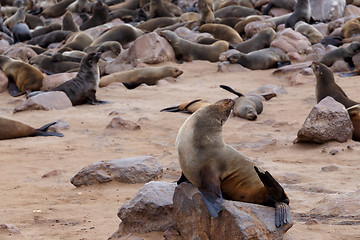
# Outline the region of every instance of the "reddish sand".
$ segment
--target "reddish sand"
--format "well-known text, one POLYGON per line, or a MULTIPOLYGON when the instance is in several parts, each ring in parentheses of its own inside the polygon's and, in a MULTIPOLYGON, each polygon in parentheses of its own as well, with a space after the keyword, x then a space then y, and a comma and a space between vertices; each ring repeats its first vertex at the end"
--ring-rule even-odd
MULTIPOLYGON (((113 84, 96 92, 98 99, 110 101, 113 103, 98 106, 84 105, 69 108, 64 110, 12 112, 20 98, 13 98, 6 91, 0 94, 0 115, 8 117, 38 127, 61 118, 71 126, 68 130, 61 130, 65 137, 39 137, 5 140, 0 142, 0 157, 1 161, 0 188, 2 195, 0 203, 0 223, 14 224, 22 233, 10 235, 7 231, 0 230, 0 239, 100 239, 106 239, 117 230, 120 220, 117 216, 117 211, 125 201, 133 197, 143 184, 127 184, 115 182, 76 188, 70 183, 70 179, 82 168, 93 162, 146 155, 154 156, 163 164, 164 170, 163 180, 170 182, 177 180, 181 176, 174 144, 177 132, 189 114, 160 112, 160 109, 176 105, 186 101, 202 98, 214 101, 224 98, 236 98, 233 94, 219 88, 219 84, 226 84, 241 92, 246 93, 266 84, 276 84, 285 88, 288 94, 281 94, 265 103, 263 113, 254 121, 231 117, 224 126, 223 137, 226 142, 251 158, 259 165, 270 172, 284 187, 290 199, 294 225, 285 236, 285 240, 302 239, 360 239, 360 228, 356 225, 341 225, 331 224, 320 219, 311 222, 305 217, 322 199, 340 196, 359 189, 359 143, 349 140, 344 143, 331 142, 326 144, 292 144, 297 133, 315 103, 314 91, 315 85, 315 76, 307 76, 304 84, 292 86, 287 78, 270 75, 274 70, 254 71, 217 72, 217 63, 210 63, 206 61, 195 61, 190 63, 179 64, 173 63, 161 63, 175 65, 185 72, 174 82, 162 81, 156 86, 141 86, 133 90, 128 90, 119 84, 113 84), (105 128, 114 116, 108 116, 113 110, 123 119, 139 123, 142 129, 133 131, 105 128), (61 170, 61 174, 54 177, 42 178, 43 174, 56 169, 61 170), (340 168, 333 172, 323 172, 320 168, 334 164, 340 168), (334 155, 329 154, 332 149, 338 149, 338 153, 334 155)), ((358 94, 358 77, 348 78, 335 78, 351 99, 360 101, 358 94)), ((156 232, 147 234, 134 234, 145 239, 162 239, 162 233, 156 232)))

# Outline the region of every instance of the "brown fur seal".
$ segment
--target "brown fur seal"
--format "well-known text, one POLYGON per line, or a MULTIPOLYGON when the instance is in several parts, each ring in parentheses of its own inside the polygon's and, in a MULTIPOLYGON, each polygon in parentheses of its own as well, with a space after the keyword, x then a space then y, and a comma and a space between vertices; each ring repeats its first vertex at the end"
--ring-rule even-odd
POLYGON ((11 58, 0 54, 0 68, 5 74, 9 79, 9 91, 10 95, 15 96, 19 96, 23 94, 27 91, 37 91, 41 88, 43 81, 44 77, 40 70, 33 66, 29 64, 19 60, 14 60, 11 58))
POLYGON ((347 108, 347 110, 349 114, 351 120, 354 128, 354 130, 353 134, 352 139, 356 141, 360 141, 360 105, 358 104, 351 107, 347 108))
POLYGON ((243 34, 244 32, 245 26, 249 23, 255 21, 265 21, 264 17, 255 15, 251 15, 238 22, 234 27, 234 28, 239 34, 243 34))
POLYGON ((235 149, 225 143, 222 138, 222 127, 228 118, 235 103, 232 99, 224 99, 202 108, 197 111, 186 120, 180 129, 176 138, 176 147, 178 154, 179 161, 184 177, 190 182, 199 188, 202 197, 210 213, 213 217, 217 217, 222 208, 221 202, 221 198, 275 207, 275 223, 277 227, 290 223, 290 216, 289 199, 281 186, 271 175, 255 165, 255 163, 235 149))
POLYGON ((259 15, 260 13, 258 10, 254 9, 236 5, 231 5, 233 6, 228 6, 215 11, 214 14, 216 18, 234 17, 238 17, 238 18, 242 17, 246 17, 252 15, 259 15))
POLYGON ((243 42, 243 40, 239 34, 236 30, 226 25, 220 24, 206 23, 208 24, 203 24, 199 29, 200 32, 206 32, 211 34, 215 37, 214 38, 227 41, 227 42, 237 44, 243 42))
POLYGON ((37 27, 44 26, 44 23, 41 17, 30 14, 27 13, 25 18, 25 22, 28 26, 31 29, 35 29, 37 27))
POLYGON ((189 101, 185 102, 179 105, 174 107, 170 107, 162 109, 161 112, 165 111, 168 112, 179 112, 188 113, 192 114, 193 113, 199 109, 203 107, 211 104, 209 101, 201 99, 195 99, 197 100, 189 101))
POLYGON ((48 128, 53 125, 57 123, 55 122, 49 123, 38 129, 35 129, 30 126, 17 121, 1 117, 0 118, 0 140, 19 138, 23 137, 42 136, 54 136, 63 137, 63 134, 55 132, 47 132, 48 128))
POLYGON ((101 101, 96 99, 96 92, 99 86, 100 75, 99 70, 97 63, 100 59, 101 53, 90 53, 81 60, 80 68, 76 76, 68 81, 65 82, 52 90, 53 91, 64 91, 71 101, 73 106, 88 103, 93 105, 106 103, 105 101, 101 101))
POLYGON ((211 0, 199 0, 198 3, 198 9, 201 14, 200 24, 213 23, 214 23, 215 19, 215 16, 213 12, 213 1, 211 0))
POLYGON ((121 52, 121 50, 122 48, 120 43, 116 41, 107 41, 97 45, 91 46, 86 47, 84 50, 85 53, 96 52, 100 52, 105 53, 103 52, 109 51, 113 52, 115 55, 119 55, 121 52))
POLYGON ((30 64, 32 64, 36 66, 43 72, 47 74, 54 74, 61 73, 77 69, 81 66, 78 62, 70 61, 65 60, 67 59, 62 59, 61 54, 58 53, 53 56, 41 55, 36 56, 30 59, 30 64))
POLYGON ((280 66, 290 64, 290 60, 286 53, 281 50, 282 49, 272 47, 251 52, 247 54, 241 53, 242 52, 235 53, 229 56, 227 60, 233 63, 237 63, 243 66, 252 70, 261 70, 280 67, 280 66))
POLYGON ((126 88, 131 89, 135 88, 143 83, 150 85, 155 85, 158 81, 158 80, 162 79, 166 77, 178 77, 184 72, 175 67, 169 66, 163 66, 161 67, 154 67, 140 68, 127 71, 123 71, 110 74, 101 78, 99 86, 104 87, 114 82, 118 82, 123 83, 126 88))
POLYGON ((336 49, 331 51, 327 53, 321 58, 319 62, 327 66, 327 67, 331 67, 336 61, 341 60, 345 61, 348 65, 350 70, 354 70, 355 66, 355 65, 352 59, 353 56, 360 52, 360 42, 356 41, 355 41, 348 45, 348 46, 336 49))
POLYGON ((178 17, 159 17, 157 18, 151 19, 145 22, 141 23, 136 26, 136 28, 143 30, 141 31, 149 32, 153 32, 155 29, 164 27, 168 26, 173 25, 179 22, 180 18, 178 17))
POLYGON ((262 30, 251 38, 241 43, 237 44, 232 44, 231 46, 237 50, 243 53, 249 53, 258 50, 266 48, 269 48, 271 43, 275 38, 276 37, 276 33, 272 28, 269 28, 262 30))
POLYGON ((295 24, 294 29, 297 33, 298 32, 307 37, 311 44, 315 44, 320 42, 323 37, 322 33, 313 26, 303 21, 299 21, 295 24))
POLYGON ((274 7, 287 9, 293 11, 296 3, 296 0, 270 0, 268 4, 264 10, 263 13, 265 15, 269 15, 269 13, 270 9, 274 7))
POLYGON ((73 32, 69 31, 55 30, 56 31, 52 31, 46 34, 35 37, 32 38, 28 43, 28 44, 35 45, 39 45, 40 47, 47 48, 51 43, 60 42, 66 39, 67 36, 73 32))
POLYGON ((181 38, 176 35, 178 34, 168 30, 158 33, 163 37, 171 44, 175 52, 176 58, 180 60, 186 61, 199 60, 207 60, 211 62, 215 62, 219 60, 219 56, 221 52, 224 52, 228 50, 229 46, 228 42, 220 40, 210 45, 204 45, 192 42, 181 38))
POLYGON ((47 26, 41 27, 31 32, 33 38, 37 37, 41 35, 43 35, 56 30, 61 30, 62 25, 58 23, 52 23, 47 26))
POLYGON ((18 9, 15 14, 8 18, 4 21, 3 25, 7 27, 12 31, 14 26, 17 22, 25 22, 25 16, 26 18, 25 11, 25 7, 22 7, 18 9))
POLYGON ((338 84, 336 84, 332 71, 322 63, 313 62, 312 65, 313 72, 315 73, 316 79, 316 83, 315 94, 317 103, 318 103, 324 98, 328 96, 329 96, 333 97, 336 101, 341 103, 347 108, 351 107, 357 104, 359 104, 358 103, 348 98, 348 97, 338 84))
POLYGON ((164 17, 174 17, 174 15, 165 8, 163 4, 162 0, 150 0, 150 16, 151 18, 164 17))
POLYGON ((62 23, 62 27, 61 30, 68 31, 76 32, 80 31, 80 30, 78 26, 74 21, 71 11, 67 10, 63 17, 62 23))
POLYGON ((99 0, 94 4, 93 8, 92 17, 86 21, 80 26, 80 30, 84 30, 109 22, 110 20, 108 7, 99 0))
POLYGON ((99 36, 98 38, 94 39, 94 40, 90 46, 94 46, 98 45, 107 41, 116 41, 120 43, 123 46, 130 42, 134 41, 136 38, 144 34, 144 32, 132 26, 127 24, 122 24, 124 25, 118 25, 111 28, 106 31, 99 36))
POLYGON ((59 17, 63 15, 67 10, 68 5, 69 5, 75 1, 76 0, 64 0, 44 10, 41 14, 42 15, 46 17, 53 18, 59 17))
POLYGON ((297 0, 294 10, 294 11, 287 19, 285 23, 285 27, 287 28, 289 27, 293 29, 294 29, 295 24, 299 21, 303 21, 309 24, 311 16, 311 11, 310 0, 297 0))
POLYGON ((72 12, 82 13, 83 12, 91 12, 91 8, 92 4, 87 0, 77 0, 75 1, 69 5, 68 5, 66 9, 72 12))
POLYGON ((73 50, 78 50, 82 51, 87 47, 93 42, 93 38, 88 34, 86 32, 80 31, 82 32, 77 32, 69 34, 65 40, 65 45, 57 52, 61 53, 65 51, 70 49, 73 50))
POLYGON ((124 0, 126 1, 110 6, 109 9, 110 11, 114 11, 120 9, 127 9, 134 10, 140 7, 140 0, 124 0))
POLYGON ((350 38, 354 36, 354 35, 358 35, 360 32, 360 17, 349 20, 343 24, 341 31, 342 37, 346 38, 350 38))

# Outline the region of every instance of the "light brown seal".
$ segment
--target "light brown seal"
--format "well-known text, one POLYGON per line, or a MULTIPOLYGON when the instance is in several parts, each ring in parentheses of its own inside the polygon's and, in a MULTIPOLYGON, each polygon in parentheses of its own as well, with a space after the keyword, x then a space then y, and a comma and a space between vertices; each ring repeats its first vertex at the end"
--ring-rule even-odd
POLYGON ((197 100, 188 101, 181 104, 177 106, 165 108, 161 110, 161 112, 165 111, 168 112, 177 112, 188 113, 192 114, 193 113, 199 109, 203 107, 211 104, 212 103, 208 101, 203 99, 195 99, 197 100))
POLYGON ((153 32, 155 29, 169 26, 178 23, 180 19, 179 17, 160 17, 152 19, 141 23, 136 26, 136 28, 140 29, 145 32, 153 32))
POLYGON ((317 103, 318 103, 324 98, 328 96, 330 96, 334 98, 334 99, 342 104, 347 108, 351 107, 358 104, 358 103, 348 98, 348 97, 342 89, 335 81, 334 76, 331 70, 323 64, 321 63, 313 62, 312 64, 312 68, 314 73, 316 77, 316 83, 315 94, 317 103))
POLYGON ((311 44, 315 44, 320 42, 323 37, 322 33, 317 29, 313 26, 303 21, 299 21, 295 24, 294 29, 295 31, 300 33, 306 37, 307 37, 311 44))
POLYGON ((200 26, 199 31, 200 32, 206 32, 211 34, 217 39, 224 40, 230 43, 237 44, 243 42, 243 40, 237 31, 233 28, 229 26, 222 24, 207 23, 200 26))
POLYGON ((53 125, 57 123, 55 122, 54 122, 47 124, 40 128, 36 129, 30 126, 20 122, 2 117, 0 117, 0 140, 19 138, 23 137, 42 136, 54 136, 63 137, 63 134, 55 132, 47 132, 48 128, 53 125))
POLYGON ((197 111, 186 120, 180 129, 176 138, 176 146, 179 161, 184 177, 194 185, 199 188, 202 197, 210 213, 213 217, 217 217, 222 208, 221 201, 222 198, 239 201, 258 204, 275 207, 275 221, 277 228, 290 222, 290 216, 289 199, 280 184, 271 176, 269 172, 263 170, 247 157, 235 149, 225 143, 222 138, 222 127, 228 118, 232 108, 235 104, 233 100, 229 99, 224 99, 202 108, 197 111))
POLYGON ((360 141, 360 105, 358 104, 351 107, 347 108, 347 110, 349 114, 351 120, 354 128, 354 130, 353 134, 352 139, 356 141, 360 141))
POLYGON ((200 24, 213 23, 214 23, 215 19, 215 16, 213 12, 213 1, 211 0, 198 0, 198 9, 201 15, 200 24))
POLYGON ((327 67, 331 67, 336 61, 341 60, 345 61, 348 65, 350 70, 354 70, 355 66, 355 65, 352 59, 353 56, 360 52, 360 42, 356 41, 355 41, 348 45, 348 46, 335 49, 326 53, 319 61, 321 63, 327 66, 327 67))
POLYGON ((295 3, 294 11, 287 19, 285 23, 285 27, 287 28, 290 27, 290 28, 294 29, 295 24, 299 21, 303 21, 307 23, 309 23, 310 22, 311 14, 310 0, 297 0, 296 5, 295 3))
POLYGON ((230 5, 232 6, 227 6, 218 10, 215 11, 214 14, 216 18, 235 17, 246 17, 252 15, 259 15, 260 13, 258 10, 241 6, 235 5, 230 5))
POLYGON ((25 7, 22 7, 18 9, 15 14, 8 18, 4 21, 3 25, 7 27, 12 31, 14 26, 17 22, 25 22, 25 16, 26 18, 25 11, 25 7))
POLYGON ((43 81, 44 77, 40 70, 33 66, 29 64, 19 60, 15 60, 7 56, 1 55, 0 58, 0 68, 5 74, 9 79, 9 91, 10 95, 15 96, 19 96, 26 93, 26 91, 37 91, 41 88, 43 81))
POLYGON ((42 11, 41 15, 46 16, 44 17, 54 18, 62 16, 67 10, 68 5, 69 5, 75 1, 76 0, 64 0, 48 8, 43 11, 42 11))
POLYGON ((177 59, 182 61, 203 60, 207 60, 211 62, 215 62, 219 60, 220 53, 227 51, 229 47, 229 43, 225 41, 220 40, 210 45, 205 45, 192 42, 181 38, 175 33, 168 30, 159 32, 160 36, 164 37, 171 45, 173 47, 177 59))
POLYGON ((271 43, 275 38, 276 37, 276 33, 272 28, 268 28, 263 30, 262 30, 258 33, 252 37, 252 38, 238 44, 232 44, 231 46, 237 50, 243 53, 249 53, 258 50, 266 48, 269 48, 271 43))
POLYGON ((286 53, 278 48, 272 47, 270 48, 262 49, 245 54, 240 52, 231 55, 226 59, 232 63, 237 63, 243 66, 252 70, 262 70, 272 68, 276 68, 285 65, 290 64, 290 60, 286 53))
POLYGON ((114 82, 118 82, 123 83, 126 88, 131 89, 135 88, 143 83, 150 85, 155 85, 158 81, 158 80, 162 79, 166 77, 178 77, 184 72, 175 67, 169 66, 163 66, 161 67, 154 67, 140 68, 127 71, 123 71, 110 74, 101 78, 99 86, 104 87, 114 82))
POLYGON ((359 34, 360 32, 360 17, 358 17, 350 20, 344 23, 341 30, 342 37, 346 38, 350 38, 359 34))
POLYGON ((88 34, 86 32, 80 31, 81 32, 76 32, 69 34, 65 40, 65 44, 62 48, 57 51, 60 53, 70 49, 73 50, 77 50, 82 51, 87 47, 93 42, 93 38, 88 34))

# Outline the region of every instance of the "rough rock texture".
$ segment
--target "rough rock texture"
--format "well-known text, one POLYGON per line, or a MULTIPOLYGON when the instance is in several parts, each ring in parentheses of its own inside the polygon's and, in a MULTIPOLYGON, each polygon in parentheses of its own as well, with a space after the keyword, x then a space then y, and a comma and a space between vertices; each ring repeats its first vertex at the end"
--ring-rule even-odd
POLYGON ((246 25, 244 29, 246 36, 249 39, 254 35, 265 29, 270 28, 276 29, 276 25, 274 22, 270 21, 256 21, 246 24, 246 25))
POLYGON ((349 4, 350 5, 346 5, 344 12, 343 17, 354 16, 359 16, 360 14, 360 8, 356 6, 349 4))
POLYGON ((183 27, 178 27, 174 32, 180 37, 187 40, 192 42, 196 42, 196 40, 200 37, 211 37, 213 38, 212 34, 205 32, 202 33, 190 30, 189 28, 183 27))
POLYGON ((345 7, 346 5, 346 1, 344 0, 310 0, 311 10, 312 14, 312 18, 316 21, 324 21, 322 22, 331 21, 340 18, 343 16, 345 7))
POLYGON ((36 52, 24 44, 20 43, 13 45, 4 52, 4 56, 5 55, 14 59, 16 59, 21 60, 26 62, 33 57, 37 56, 36 52))
POLYGON ((8 88, 8 78, 4 73, 4 72, 0 70, 0 93, 6 91, 8 88))
POLYGON ((70 100, 64 92, 60 91, 55 91, 51 92, 44 92, 29 98, 22 104, 14 109, 14 113, 16 112, 30 110, 39 110, 64 109, 70 107, 72 107, 72 104, 70 100))
POLYGON ((155 33, 152 32, 139 37, 130 45, 128 53, 128 61, 132 62, 133 61, 143 62, 149 64, 155 64, 160 63, 166 61, 175 61, 175 55, 174 51, 172 47, 167 40, 155 33))
POLYGON ((20 231, 15 225, 11 224, 0 224, 0 231, 4 230, 11 234, 18 234, 22 233, 20 231))
POLYGON ((324 143, 330 141, 335 140, 339 142, 345 142, 352 137, 353 127, 349 115, 346 110, 344 106, 333 99, 332 97, 328 96, 322 100, 313 108, 308 116, 305 121, 302 127, 298 132, 296 142, 305 142, 324 143))
POLYGON ((70 125, 64 120, 62 119, 60 119, 55 122, 57 123, 53 125, 48 128, 48 131, 57 132, 59 132, 61 130, 66 130, 70 129, 70 125))
POLYGON ((145 183, 162 177, 163 171, 162 167, 157 158, 149 156, 139 156, 141 157, 128 158, 124 158, 115 160, 107 161, 102 161, 94 163, 82 169, 71 179, 71 183, 77 187, 84 185, 91 185, 97 183, 101 183, 108 182, 114 180, 121 182, 130 183, 145 183))
POLYGON ((154 231, 165 231, 173 225, 172 221, 173 197, 175 188, 177 184, 175 183, 170 183, 162 181, 152 181, 145 184, 137 193, 134 198, 124 203, 118 211, 118 216, 122 221, 117 232, 112 235, 123 236, 131 232, 144 233, 154 231))
POLYGON ((305 53, 305 52, 311 45, 310 41, 304 36, 301 33, 297 32, 290 28, 286 28, 286 29, 282 31, 277 33, 277 37, 271 42, 270 47, 277 47, 281 49, 285 52, 287 53, 292 52, 296 52, 300 54, 305 53))
POLYGON ((202 199, 200 192, 194 185, 186 183, 181 183, 175 190, 173 199, 174 203, 173 208, 173 218, 174 228, 179 231, 183 239, 197 239, 201 240, 214 239, 230 239, 234 240, 239 239, 282 239, 284 235, 291 227, 293 223, 287 224, 280 228, 276 228, 275 223, 275 209, 270 207, 259 205, 240 202, 223 200, 223 209, 217 218, 211 217, 202 199))
POLYGON ((241 72, 243 71, 250 72, 251 70, 242 66, 241 64, 233 64, 228 61, 222 61, 218 63, 218 72, 241 72))
POLYGON ((272 84, 265 84, 267 85, 261 86, 257 89, 248 93, 248 95, 257 94, 262 94, 272 92, 278 95, 279 94, 287 94, 287 92, 285 88, 284 87, 272 84))
POLYGON ((139 124, 126 120, 125 120, 120 117, 114 117, 109 124, 108 124, 106 128, 112 128, 130 130, 139 130, 141 128, 139 124))
POLYGON ((69 73, 61 73, 50 75, 46 75, 43 80, 43 84, 40 91, 51 90, 65 82, 69 80, 77 75, 77 72, 73 72, 69 73))

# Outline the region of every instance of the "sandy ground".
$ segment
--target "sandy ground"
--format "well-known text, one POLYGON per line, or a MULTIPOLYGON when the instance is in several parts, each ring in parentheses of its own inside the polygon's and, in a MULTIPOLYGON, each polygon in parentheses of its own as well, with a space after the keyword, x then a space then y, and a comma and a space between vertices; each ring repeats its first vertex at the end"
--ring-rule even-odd
MULTIPOLYGON (((82 168, 93 162, 146 155, 157 157, 164 167, 163 181, 174 182, 181 175, 174 144, 177 133, 182 124, 189 115, 182 113, 172 113, 160 112, 162 108, 173 106, 189 100, 200 98, 216 101, 223 98, 234 98, 234 95, 219 88, 219 84, 226 84, 243 93, 249 92, 269 83, 283 86, 288 94, 281 94, 265 103, 263 113, 253 122, 243 119, 231 117, 224 126, 223 137, 226 142, 251 158, 262 167, 270 172, 284 187, 290 199, 294 225, 285 236, 285 240, 338 239, 360 239, 360 227, 356 225, 338 225, 339 219, 319 219, 312 221, 306 217, 309 211, 318 206, 321 200, 355 191, 360 188, 359 177, 359 158, 360 144, 351 140, 344 143, 333 142, 325 144, 292 144, 297 133, 315 103, 315 76, 308 76, 305 84, 292 86, 287 78, 270 75, 273 70, 253 71, 217 72, 217 63, 210 63, 206 61, 195 61, 191 63, 161 63, 176 65, 185 73, 173 82, 162 80, 157 86, 141 86, 133 90, 128 90, 119 84, 113 84, 97 92, 98 99, 111 101, 113 103, 98 106, 84 105, 69 108, 64 110, 12 112, 18 101, 6 92, 0 94, 0 115, 8 117, 38 127, 61 118, 71 126, 68 130, 61 130, 65 137, 39 137, 5 140, 0 142, 1 173, 0 178, 0 223, 14 224, 22 233, 10 235, 5 231, 0 231, 0 239, 106 239, 117 230, 120 220, 117 216, 117 211, 125 201, 133 197, 143 184, 127 184, 116 182, 77 188, 70 183, 70 179, 82 168), (108 116, 114 111, 125 120, 136 122, 141 125, 141 130, 134 131, 105 128, 114 116, 108 116), (338 165, 338 171, 324 172, 320 168, 334 164, 338 165), (61 175, 45 178, 41 177, 46 173, 56 169, 61 171, 61 175), (329 154, 334 149, 338 149, 338 153, 334 155, 329 154)), ((337 82, 341 85, 350 98, 359 101, 359 77, 347 78, 336 78, 337 82)), ((157 232, 138 236, 148 239, 162 239, 162 233, 157 232)))

